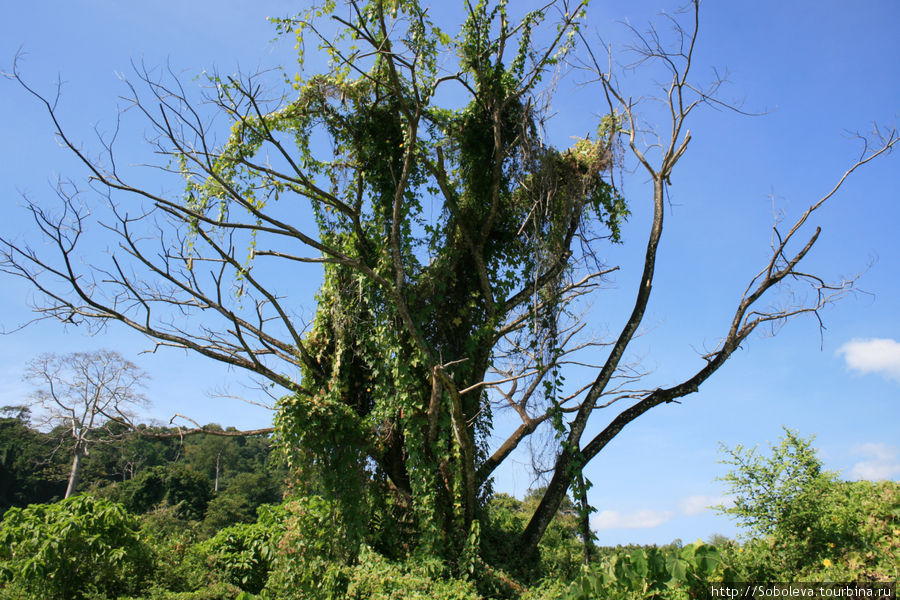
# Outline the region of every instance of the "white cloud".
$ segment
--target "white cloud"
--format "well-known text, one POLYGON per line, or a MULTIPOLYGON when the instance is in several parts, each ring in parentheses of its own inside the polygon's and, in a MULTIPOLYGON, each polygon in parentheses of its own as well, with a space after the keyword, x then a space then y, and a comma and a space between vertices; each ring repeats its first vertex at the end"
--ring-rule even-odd
POLYGON ((625 513, 613 510, 602 510, 592 517, 593 530, 654 528, 670 520, 675 514, 671 511, 659 511, 648 509, 644 509, 625 513))
POLYGON ((854 448, 853 453, 863 455, 866 459, 855 463, 851 469, 851 476, 856 479, 877 480, 888 479, 900 475, 900 449, 883 443, 877 443, 869 442, 854 448))
POLYGON ((723 505, 727 507, 733 504, 734 500, 731 496, 694 495, 682 499, 678 504, 678 511, 670 510, 663 510, 643 509, 627 512, 622 512, 615 510, 604 510, 597 513, 591 518, 592 528, 596 531, 614 529, 647 529, 654 528, 667 522, 679 515, 696 516, 710 510, 712 506, 723 505))
POLYGON ((887 338, 872 338, 870 339, 854 339, 844 344, 837 350, 837 354, 843 355, 848 368, 863 374, 876 373, 893 380, 900 382, 900 342, 887 338))
POLYGON ((728 506, 733 503, 733 498, 726 496, 718 496, 694 495, 681 500, 679 507, 683 514, 689 516, 695 516, 707 511, 713 506, 721 505, 728 506))

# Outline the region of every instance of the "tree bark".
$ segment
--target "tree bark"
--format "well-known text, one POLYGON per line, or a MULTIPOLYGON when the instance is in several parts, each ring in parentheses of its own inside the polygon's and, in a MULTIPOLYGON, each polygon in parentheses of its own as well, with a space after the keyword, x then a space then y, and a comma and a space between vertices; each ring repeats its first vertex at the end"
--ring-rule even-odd
POLYGON ((74 456, 71 469, 67 487, 64 498, 69 498, 75 491, 79 482, 80 474, 81 461, 84 451, 82 443, 80 441, 76 443, 74 450, 74 456))
MULTIPOLYGON (((567 448, 560 451, 550 483, 544 496, 522 535, 522 548, 525 555, 533 554, 548 525, 556 514, 576 473, 573 467, 574 452, 581 452, 581 438, 594 407, 619 365, 621 359, 642 321, 651 293, 657 252, 663 229, 664 205, 664 184, 665 172, 657 173, 648 167, 654 182, 653 197, 654 213, 644 261, 643 271, 632 312, 604 364, 570 426, 566 441, 567 448)), ((636 412, 636 407, 646 404, 646 400, 626 410, 612 422, 618 425, 615 433, 639 414, 644 412, 646 408, 636 412)), ((580 458, 582 464, 593 457, 586 455, 580 458)))
POLYGON ((219 474, 220 460, 221 452, 219 452, 216 457, 215 468, 215 473, 214 492, 218 495, 219 487, 219 474))

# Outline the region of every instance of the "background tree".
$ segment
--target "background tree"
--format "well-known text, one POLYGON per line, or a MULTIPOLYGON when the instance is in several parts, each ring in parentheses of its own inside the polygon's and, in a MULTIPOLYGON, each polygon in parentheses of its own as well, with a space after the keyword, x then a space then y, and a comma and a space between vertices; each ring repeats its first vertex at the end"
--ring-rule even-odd
POLYGON ((86 353, 78 352, 65 355, 44 354, 28 362, 24 378, 40 387, 32 395, 32 401, 43 410, 41 417, 46 423, 63 423, 70 433, 73 457, 65 497, 72 495, 79 483, 82 459, 92 444, 100 441, 99 432, 105 428, 124 423, 131 425, 133 418, 132 409, 147 402, 138 390, 147 375, 116 352, 107 350, 86 353))
POLYGON ((177 461, 184 455, 185 438, 175 437, 156 437, 177 432, 162 428, 141 424, 109 422, 97 434, 89 456, 84 457, 82 468, 82 481, 89 480, 92 484, 104 482, 126 481, 133 478, 145 468, 177 461))
POLYGON ((282 491, 278 481, 267 471, 259 472, 241 472, 231 477, 224 491, 218 493, 208 504, 204 519, 204 525, 208 530, 213 532, 233 524, 243 522, 252 522, 256 520, 258 507, 264 504, 278 504, 282 499, 282 491))
POLYGON ((722 462, 733 467, 723 479, 734 501, 733 505, 716 507, 719 511, 732 517, 742 526, 747 537, 743 546, 737 553, 733 545, 722 546, 731 551, 730 561, 736 569, 735 581, 763 580, 856 581, 893 581, 900 552, 898 542, 900 484, 893 481, 841 481, 837 473, 826 471, 812 444, 814 438, 803 438, 795 431, 785 428, 784 437, 766 453, 739 445, 732 449, 722 446, 726 457, 722 462))
POLYGON ((185 460, 195 468, 208 476, 213 483, 213 492, 219 492, 223 485, 227 487, 229 479, 238 473, 261 473, 272 469, 274 461, 269 461, 271 437, 259 435, 251 436, 232 427, 223 429, 220 425, 212 423, 204 426, 197 431, 187 434, 184 445, 185 460))
POLYGON ((59 446, 53 436, 44 434, 30 427, 30 409, 26 406, 10 406, 0 409, 0 471, 0 512, 5 512, 7 508, 14 506, 23 506, 30 503, 47 502, 62 495, 65 489, 65 482, 56 477, 55 449, 59 446))
POLYGON ((582 470, 626 425, 649 410, 695 392, 757 328, 816 311, 852 287, 852 280, 830 283, 799 268, 819 234, 802 235, 814 214, 853 170, 896 145, 895 132, 875 138, 834 188, 789 227, 776 227, 770 257, 737 300, 733 317, 702 368, 669 387, 636 384, 639 373, 622 361, 643 320, 651 293, 671 175, 689 146, 688 118, 699 106, 723 104, 716 98, 721 79, 703 86, 692 81, 699 3, 694 3, 686 27, 671 19, 673 37, 635 32, 639 65, 663 76, 662 116, 655 129, 641 120, 643 92, 632 95, 587 41, 575 55, 586 4, 559 0, 512 23, 503 4, 467 4, 465 22, 455 39, 442 31, 416 1, 326 3, 325 7, 275 23, 299 41, 301 68, 282 92, 271 92, 262 76, 212 76, 207 96, 196 99, 175 79, 139 70, 143 93, 133 86, 132 107, 155 129, 155 149, 182 178, 183 194, 163 195, 135 184, 117 165, 110 140, 102 160, 90 157, 62 129, 54 104, 20 83, 45 103, 62 142, 83 161, 109 208, 105 227, 120 243, 107 265, 77 260, 89 220, 76 188, 60 185, 64 209, 57 213, 31 203, 34 220, 58 252, 54 257, 7 240, 3 268, 34 283, 47 300, 37 308, 44 317, 97 325, 118 321, 159 341, 255 372, 287 393, 279 406, 279 439, 290 452, 304 492, 331 497, 344 527, 368 525, 366 499, 376 498, 417 544, 453 556, 478 533, 475 521, 495 468, 541 426, 554 435, 549 484, 523 534, 523 552, 533 551, 582 470), (625 323, 606 345, 580 336, 579 303, 612 270, 596 258, 604 243, 620 241, 620 225, 629 212, 610 175, 624 152, 650 177, 652 211, 642 271, 625 323), (541 132, 548 112, 542 94, 564 59, 580 65, 594 77, 593 111, 605 114, 588 135, 565 150, 549 146, 541 132), (324 277, 315 318, 307 327, 283 292, 285 280, 303 276, 302 265, 321 265, 324 277), (303 64, 303 48, 315 40, 330 60, 323 72, 310 74, 303 64), (563 369, 575 361, 594 367, 594 378, 566 387, 563 369), (509 438, 489 447, 495 416, 512 416, 509 438), (600 413, 599 433, 585 439, 589 421, 600 413), (789 285, 810 285, 811 294, 791 296, 789 285), (227 119, 227 133, 212 117, 227 119), (542 25, 553 14, 557 27, 542 25))
MULTIPOLYGON (((236 447, 228 437, 200 434, 196 443, 186 449, 188 459, 193 463, 213 481, 213 492, 219 492, 220 475, 224 472, 226 464, 233 461, 236 447)), ((216 429, 221 430, 221 426, 215 425, 207 425, 205 429, 210 430, 216 429)))

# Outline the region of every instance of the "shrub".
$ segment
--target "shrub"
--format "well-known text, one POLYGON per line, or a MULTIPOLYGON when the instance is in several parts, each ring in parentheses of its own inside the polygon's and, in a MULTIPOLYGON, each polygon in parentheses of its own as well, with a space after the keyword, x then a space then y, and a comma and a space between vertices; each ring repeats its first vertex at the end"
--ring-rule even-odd
POLYGON ((742 546, 726 549, 739 579, 778 581, 798 580, 823 581, 889 580, 897 576, 896 564, 900 564, 900 486, 895 482, 839 481, 836 474, 824 471, 810 440, 801 439, 796 433, 787 429, 780 445, 771 447, 771 455, 766 457, 740 447, 727 451, 734 469, 725 478, 736 498, 735 506, 720 510, 735 517, 755 536, 742 546))
POLYGON ((350 600, 393 600, 397 599, 412 600, 478 600, 480 597, 473 582, 466 580, 450 579, 444 566, 437 560, 411 558, 404 562, 391 561, 367 547, 363 547, 357 564, 347 570, 347 585, 345 599, 350 600))
POLYGON ((578 525, 573 503, 567 498, 547 529, 538 547, 537 555, 524 562, 516 544, 519 536, 531 517, 541 497, 543 489, 529 491, 523 501, 502 493, 494 495, 487 504, 483 520, 485 524, 481 541, 482 557, 486 563, 513 574, 524 582, 532 584, 543 578, 559 579, 570 581, 576 576, 582 563, 583 545, 578 533, 578 525))
POLYGON ((139 590, 152 568, 152 554, 139 535, 139 521, 120 504, 86 495, 80 495, 52 504, 32 505, 24 509, 14 508, 6 512, 0 530, 0 580, 24 591, 36 598, 71 600, 93 594, 115 597, 139 590))
POLYGON ((196 521, 190 521, 180 518, 175 507, 162 504, 155 509, 141 516, 142 526, 142 533, 154 552, 155 564, 152 585, 161 590, 180 592, 187 592, 208 584, 206 557, 197 551, 198 543, 202 538, 200 529, 196 521))
POLYGON ((206 563, 213 577, 223 582, 237 586, 241 589, 255 594, 259 592, 267 582, 278 545, 283 533, 286 510, 281 507, 262 506, 259 510, 259 517, 256 523, 243 523, 220 530, 214 537, 200 545, 200 552, 207 555, 206 563))
POLYGON ((229 584, 219 583, 190 592, 175 592, 158 589, 150 592, 139 597, 125 598, 119 598, 119 600, 255 600, 256 597, 250 597, 238 587, 229 584))
POLYGON ((564 600, 588 600, 599 598, 640 600, 649 598, 670 599, 684 599, 702 596, 708 581, 721 578, 725 573, 726 568, 719 550, 715 547, 699 541, 683 547, 674 544, 664 547, 631 548, 606 557, 590 569, 585 568, 569 590, 564 600))
POLYGON ((266 588, 278 598, 328 599, 333 598, 342 598, 347 584, 347 568, 356 562, 360 543, 355 531, 347 527, 337 503, 315 495, 300 496, 283 504, 285 512, 284 533, 278 543, 278 554, 266 588))

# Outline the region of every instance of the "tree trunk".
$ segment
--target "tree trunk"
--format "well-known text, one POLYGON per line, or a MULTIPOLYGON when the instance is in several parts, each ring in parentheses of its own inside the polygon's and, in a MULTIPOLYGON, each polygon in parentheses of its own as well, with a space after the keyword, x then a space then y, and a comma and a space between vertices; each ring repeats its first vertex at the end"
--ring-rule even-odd
POLYGON ((219 452, 216 457, 215 468, 215 473, 214 492, 217 494, 219 490, 219 482, 220 460, 221 452, 219 452))
POLYGON ((584 480, 583 473, 579 473, 578 477, 580 513, 579 517, 582 537, 583 537, 584 561, 585 565, 590 566, 594 551, 593 534, 590 528, 590 507, 587 500, 587 491, 584 480))
POLYGON ((562 452, 557 460, 557 464, 550 482, 543 497, 531 519, 522 534, 520 547, 522 556, 531 556, 535 551, 547 527, 556 514, 571 483, 571 478, 568 467, 571 463, 571 458, 568 452, 562 452))
POLYGON ((69 498, 74 492, 79 482, 81 461, 84 449, 81 443, 77 442, 74 449, 74 456, 71 469, 66 492, 64 497, 69 498))

